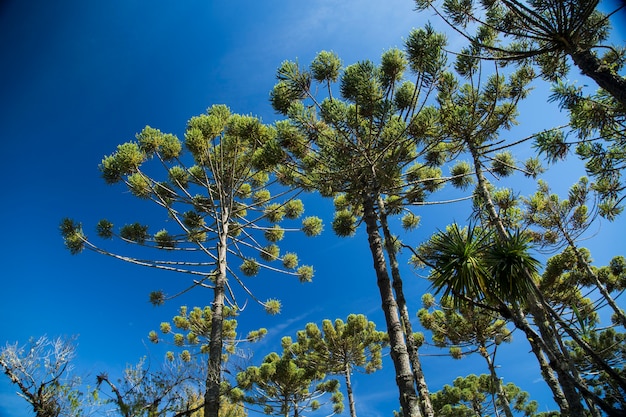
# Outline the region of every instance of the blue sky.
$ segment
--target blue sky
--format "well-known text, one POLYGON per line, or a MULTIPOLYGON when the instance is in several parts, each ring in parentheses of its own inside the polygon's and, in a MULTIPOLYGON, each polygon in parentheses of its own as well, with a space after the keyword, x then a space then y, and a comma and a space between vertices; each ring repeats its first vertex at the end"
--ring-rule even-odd
MULTIPOLYGON (((3 189, 0 217, 5 237, 1 244, 0 342, 26 342, 31 336, 79 335, 77 371, 92 377, 104 370, 114 374, 146 354, 160 361, 160 351, 147 345, 147 333, 174 315, 179 305, 206 305, 212 294, 198 290, 157 309, 146 302, 149 291, 162 288, 172 292, 183 287, 184 276, 144 269, 90 253, 72 256, 65 250, 57 226, 66 215, 83 222, 88 232, 102 216, 123 224, 159 213, 147 203, 136 202, 123 188, 104 185, 97 168, 102 158, 147 125, 182 136, 187 120, 213 104, 228 104, 234 112, 258 115, 267 123, 276 120, 267 98, 278 66, 284 59, 297 59, 305 65, 321 50, 334 50, 347 64, 364 59, 376 60, 389 47, 401 47, 411 28, 422 26, 431 15, 415 13, 412 0, 363 0, 294 2, 288 0, 215 2, 207 0, 166 1, 112 0, 104 2, 68 0, 62 2, 9 0, 0 3, 0 134, 5 157, 0 167, 3 189)), ((271 330, 254 355, 258 362, 270 350, 279 349, 279 339, 303 327, 306 322, 346 317, 349 313, 363 313, 385 328, 363 229, 352 240, 332 237, 330 202, 306 195, 307 214, 323 216, 327 224, 324 236, 307 242, 291 240, 304 262, 315 265, 314 283, 304 285, 282 277, 268 277, 252 284, 258 292, 283 299, 283 314, 268 319, 252 304, 240 317, 242 331, 262 325, 271 330)), ((391 362, 386 359, 383 372, 354 380, 359 410, 363 417, 388 415, 398 407, 391 362)), ((543 403, 547 393, 524 341, 504 348, 500 358, 516 358, 501 371, 543 403)), ((520 128, 509 135, 518 137, 563 121, 555 107, 543 107, 547 91, 539 88, 532 100, 521 107, 520 128)), ((478 362, 425 356, 426 378, 434 391, 459 375, 487 372, 478 362)), ((623 251, 623 221, 612 226, 604 222, 593 231, 594 258, 601 264, 623 251)), ((414 244, 451 221, 463 222, 469 213, 463 208, 428 208, 420 213, 426 226, 408 239, 414 244)), ((5 417, 29 416, 28 408, 5 378, 0 378, 0 416, 5 417)), ((415 313, 428 284, 406 268, 406 290, 415 313)), ((582 173, 573 159, 550 174, 560 185, 573 183, 582 173)), ((532 183, 521 184, 532 192, 532 183)))

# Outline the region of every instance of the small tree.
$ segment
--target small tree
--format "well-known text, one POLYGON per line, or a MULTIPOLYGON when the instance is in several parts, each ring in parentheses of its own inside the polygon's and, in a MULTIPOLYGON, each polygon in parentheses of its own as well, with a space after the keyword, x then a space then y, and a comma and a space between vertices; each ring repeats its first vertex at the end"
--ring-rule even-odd
POLYGON ((19 395, 31 405, 33 411, 37 417, 81 416, 83 404, 82 392, 77 388, 80 383, 80 378, 71 376, 72 361, 75 356, 75 341, 71 339, 56 338, 50 339, 44 336, 30 341, 26 346, 21 347, 16 344, 8 344, 0 350, 0 368, 19 389, 19 395))
MULTIPOLYGON (((149 340, 154 343, 159 343, 164 340, 158 334, 171 335, 172 339, 171 343, 178 348, 183 348, 178 355, 180 360, 189 361, 193 357, 208 354, 209 350, 212 321, 212 310, 208 305, 203 308, 195 307, 190 310, 185 306, 181 306, 178 315, 174 316, 171 322, 161 322, 158 332, 153 330, 149 334, 149 340)), ((223 311, 224 319, 223 324, 224 358, 235 352, 237 345, 241 342, 255 342, 261 339, 267 332, 266 328, 250 331, 244 338, 239 338, 237 332, 238 323, 236 319, 237 313, 235 309, 226 306, 223 311)), ((165 356, 170 360, 174 359, 176 354, 172 351, 168 351, 165 356)))
POLYGON ((288 417, 288 416, 299 417, 307 410, 313 411, 318 409, 323 405, 319 399, 326 394, 330 394, 329 400, 332 404, 332 414, 339 413, 343 410, 342 394, 339 389, 339 382, 333 379, 327 380, 324 371, 314 366, 299 366, 294 354, 288 349, 292 343, 290 338, 283 338, 284 349, 281 356, 274 352, 266 356, 260 366, 252 366, 237 374, 237 379, 239 390, 234 390, 231 394, 236 401, 242 400, 250 404, 260 406, 265 414, 288 417), (246 395, 245 396, 241 389, 251 394, 246 395))
POLYGON ((507 400, 505 404, 501 403, 502 398, 496 398, 496 388, 490 375, 483 374, 479 376, 471 374, 466 377, 459 377, 454 380, 452 385, 445 385, 442 390, 432 394, 433 403, 437 411, 437 415, 443 417, 487 417, 504 412, 508 415, 516 414, 531 417, 538 416, 536 412, 538 405, 536 401, 528 401, 529 395, 512 383, 502 384, 502 389, 507 400))
MULTIPOLYGON (((565 264, 563 269, 569 269, 576 273, 570 275, 571 279, 568 283, 572 289, 579 285, 596 287, 602 297, 598 305, 607 303, 621 326, 626 328, 626 314, 617 304, 610 290, 617 292, 623 290, 618 286, 612 285, 608 288, 592 265, 586 250, 578 246, 577 241, 590 226, 595 216, 587 204, 592 192, 588 179, 584 177, 570 188, 567 198, 563 199, 551 192, 547 183, 540 181, 537 192, 524 200, 526 208, 524 215, 527 224, 535 228, 536 241, 549 248, 565 246, 569 256, 564 256, 560 259, 570 258, 570 262, 565 264)), ((550 273, 551 279, 555 277, 554 273, 550 273)), ((552 262, 553 270, 557 262, 552 262)), ((549 285, 550 279, 543 282, 549 285)))
POLYGON ((344 377, 350 412, 351 417, 356 417, 356 410, 351 379, 352 371, 360 369, 368 374, 382 368, 382 349, 387 343, 387 336, 385 332, 377 331, 374 323, 370 321, 363 315, 350 314, 346 322, 338 318, 333 322, 325 319, 322 323, 322 330, 314 323, 307 323, 305 330, 297 331, 297 343, 287 347, 296 354, 296 360, 304 367, 313 367, 332 375, 340 375, 344 377))

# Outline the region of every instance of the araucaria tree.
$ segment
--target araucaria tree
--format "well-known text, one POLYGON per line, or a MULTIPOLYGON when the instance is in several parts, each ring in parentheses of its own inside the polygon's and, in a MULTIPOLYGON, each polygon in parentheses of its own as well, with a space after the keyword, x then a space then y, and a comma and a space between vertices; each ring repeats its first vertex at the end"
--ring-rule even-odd
POLYGON ((286 179, 306 190, 317 190, 324 196, 335 197, 335 216, 332 229, 340 236, 352 236, 361 222, 365 225, 377 283, 381 298, 402 408, 405 415, 413 417, 433 414, 412 331, 395 256, 398 243, 390 231, 387 221, 389 216, 404 213, 403 223, 409 228, 417 226, 418 216, 406 211, 406 206, 423 204, 428 194, 441 186, 440 155, 446 151, 436 143, 423 142, 424 132, 431 127, 436 111, 424 103, 434 89, 445 62, 442 50, 446 39, 429 27, 411 32, 406 42, 406 53, 394 48, 383 53, 380 65, 365 60, 344 68, 334 52, 320 52, 307 69, 291 61, 284 62, 277 71, 278 82, 271 93, 272 106, 289 119, 276 124, 280 144, 289 151, 293 165, 286 165, 283 172, 286 179), (405 78, 405 73, 411 71, 412 81, 405 78), (424 162, 416 162, 421 156, 424 162), (326 95, 318 98, 317 93, 326 95))
POLYGON ((376 330, 375 323, 368 321, 364 315, 350 314, 345 322, 338 318, 333 322, 327 319, 323 321, 321 330, 315 323, 308 323, 305 329, 297 332, 296 343, 288 346, 289 350, 296 355, 296 361, 304 367, 312 367, 330 374, 343 376, 345 383, 351 417, 356 417, 356 410, 351 379, 352 372, 360 369, 368 374, 382 368, 382 348, 387 345, 387 338, 386 333, 376 330))
MULTIPOLYGON (((175 136, 147 126, 133 141, 119 145, 116 151, 102 160, 100 171, 107 184, 123 182, 134 196, 151 202, 162 209, 177 230, 158 229, 150 234, 148 225, 133 223, 121 227, 118 232, 111 222, 102 219, 97 226, 98 236, 103 239, 117 238, 140 247, 135 255, 124 255, 105 249, 86 236, 80 224, 68 219, 62 220, 61 229, 67 247, 74 255, 86 248, 130 263, 188 274, 193 277, 190 287, 208 287, 213 291, 210 341, 205 397, 205 417, 218 416, 222 368, 224 307, 228 304, 237 309, 234 284, 238 284, 248 295, 261 303, 269 313, 279 313, 280 303, 276 298, 265 301, 257 300, 243 281, 243 276, 254 276, 263 270, 285 273, 305 282, 312 280, 313 268, 309 266, 298 266, 298 256, 293 253, 281 253, 278 244, 287 230, 278 224, 285 219, 295 220, 303 214, 304 206, 288 188, 281 187, 273 173, 283 156, 274 128, 262 124, 257 118, 232 114, 226 106, 217 105, 209 108, 206 113, 189 119, 183 143, 175 136), (172 256, 168 261, 149 256, 140 258, 150 248, 172 256), (190 156, 183 154, 183 144, 189 152, 190 156), (159 179, 156 175, 160 169, 163 174, 159 179)), ((322 232, 320 218, 308 217, 297 227, 310 237, 322 232)), ((152 303, 161 304, 169 297, 157 290, 150 295, 152 303)))
POLYGON ((537 401, 528 401, 529 394, 523 391, 513 383, 500 384, 507 397, 512 405, 502 403, 495 395, 497 389, 490 375, 483 374, 479 376, 471 374, 465 377, 457 377, 451 385, 445 385, 440 391, 433 393, 433 403, 440 417, 478 417, 497 416, 501 411, 509 415, 513 413, 527 417, 541 416, 546 417, 559 416, 555 412, 543 413, 536 413, 538 406, 537 401))
POLYGON ((232 390, 231 395, 235 401, 243 401, 255 406, 260 406, 264 413, 270 415, 289 417, 300 417, 304 411, 315 411, 324 405, 324 401, 319 401, 324 397, 329 397, 328 402, 332 403, 332 411, 329 415, 341 413, 343 409, 343 397, 339 389, 339 382, 334 379, 326 379, 326 374, 322 368, 315 366, 300 366, 296 357, 289 347, 292 343, 291 338, 285 337, 282 342, 283 346, 283 352, 281 356, 274 352, 266 356, 260 366, 251 366, 237 374, 238 389, 232 390))

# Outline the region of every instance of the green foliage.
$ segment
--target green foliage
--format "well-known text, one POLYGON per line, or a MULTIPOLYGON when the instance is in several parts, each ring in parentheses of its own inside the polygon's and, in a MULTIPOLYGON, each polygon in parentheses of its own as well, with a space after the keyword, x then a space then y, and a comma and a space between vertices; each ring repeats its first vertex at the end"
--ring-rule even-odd
POLYGON ((335 380, 326 380, 323 372, 312 367, 300 367, 287 347, 280 356, 273 352, 266 356, 260 366, 251 366, 236 375, 238 387, 249 394, 240 396, 242 400, 253 406, 257 406, 267 414, 278 415, 299 415, 307 411, 315 411, 321 407, 320 397, 324 395, 330 397, 328 401, 333 405, 334 413, 339 413, 343 410, 342 396, 339 390, 339 383, 335 380))
POLYGON ((315 216, 311 216, 306 218, 302 222, 302 230, 305 234, 305 235, 310 237, 319 235, 323 230, 323 222, 321 218, 315 216))
POLYGON ((163 305, 165 302, 165 295, 163 291, 159 290, 160 291, 154 291, 150 292, 149 297, 149 301, 152 305, 157 306, 163 305))
POLYGON ((259 263, 256 260, 252 259, 247 259, 240 265, 240 269, 244 274, 245 275, 250 277, 255 276, 259 273, 260 267, 259 263))
POLYGON ((282 257, 283 266, 288 269, 295 269, 298 265, 298 256, 294 253, 287 253, 282 257))
POLYGON ((314 272, 313 267, 309 266, 302 266, 297 269, 297 275, 300 282, 310 282, 312 279, 314 272))
MULTIPOLYGON (((459 377, 454 380, 452 385, 445 385, 442 390, 436 392, 431 395, 434 408, 438 416, 447 417, 470 416, 474 417, 481 416, 485 417, 502 413, 505 407, 510 407, 495 396, 497 388, 489 375, 484 374, 479 376, 471 374, 465 377, 459 377)), ((529 401, 529 395, 511 382, 503 386, 508 402, 512 406, 510 410, 528 416, 536 416, 538 405, 536 401, 529 401)))
POLYGON ((264 235, 266 239, 270 242, 278 242, 283 239, 285 231, 284 229, 277 225, 275 225, 265 230, 264 235))
POLYGON ((159 130, 146 126, 136 137, 140 150, 147 155, 151 156, 155 153, 158 153, 167 161, 177 158, 180 154, 182 149, 182 145, 178 139, 174 135, 168 134, 164 134, 159 130))
POLYGON ((64 240, 64 243, 66 247, 70 252, 73 255, 80 253, 84 249, 87 239, 82 230, 82 227, 80 223, 75 223, 72 219, 66 218, 61 221, 60 228, 61 234, 64 240))
POLYGON ((174 249, 176 246, 176 242, 174 236, 170 235, 168 231, 164 229, 158 231, 154 236, 155 244, 156 242, 157 247, 165 249, 174 249))
POLYGON ((405 230, 411 231, 415 229, 419 226, 421 218, 413 213, 409 212, 402 217, 402 225, 405 230))
POLYGON ((492 163, 492 170, 497 174, 504 177, 514 173, 516 164, 513 155, 510 151, 506 151, 495 154, 492 163))
POLYGON ((260 256, 263 260, 268 261, 273 261, 279 258, 280 253, 280 249, 277 245, 273 244, 264 247, 262 251, 260 252, 260 256))
POLYGON ((342 65, 340 58, 333 52, 323 51, 317 54, 317 55, 311 64, 311 72, 315 80, 319 82, 327 82, 329 83, 336 82, 339 77, 342 65))
POLYGON ((145 242, 148 237, 148 226, 137 223, 125 225, 120 229, 120 235, 123 239, 141 244, 145 243, 145 242))
POLYGON ((269 299, 263 303, 266 313, 273 315, 280 313, 282 306, 281 302, 279 300, 275 299, 269 299))
POLYGON ((527 274, 535 274, 539 265, 538 261, 529 255, 530 237, 526 234, 517 231, 507 239, 495 237, 489 232, 472 226, 461 229, 457 224, 453 224, 434 235, 422 249, 424 257, 433 268, 430 278, 436 293, 443 291, 442 298, 452 298, 456 306, 465 298, 476 300, 496 298, 512 303, 524 303, 529 292, 534 291, 534 283, 530 281, 527 274))
POLYGON ((188 185, 190 180, 190 176, 189 172, 180 166, 172 166, 168 171, 168 178, 171 183, 183 189, 186 189, 188 185))
POLYGON ((451 181, 454 186, 463 190, 467 189, 471 185, 475 182, 472 176, 473 172, 471 166, 468 162, 464 161, 458 161, 451 167, 450 172, 452 176, 451 181))
POLYGON ((96 231, 99 237, 103 238, 104 239, 111 239, 113 236, 113 223, 105 219, 101 219, 97 224, 96 227, 96 231))
POLYGON ((413 29, 405 42, 409 65, 412 71, 416 73, 423 74, 424 81, 431 83, 435 81, 441 70, 446 65, 446 57, 443 49, 447 42, 445 35, 436 33, 432 26, 428 25, 422 29, 413 29))
POLYGON ((343 237, 352 236, 356 233, 357 223, 356 225, 357 220, 353 213, 348 210, 342 210, 336 212, 332 224, 333 231, 339 236, 343 237))
POLYGON ((117 146, 116 152, 104 158, 99 166, 102 176, 106 183, 111 184, 119 182, 127 175, 133 174, 138 170, 140 165, 145 161, 145 154, 142 152, 137 144, 132 142, 128 142, 117 146))

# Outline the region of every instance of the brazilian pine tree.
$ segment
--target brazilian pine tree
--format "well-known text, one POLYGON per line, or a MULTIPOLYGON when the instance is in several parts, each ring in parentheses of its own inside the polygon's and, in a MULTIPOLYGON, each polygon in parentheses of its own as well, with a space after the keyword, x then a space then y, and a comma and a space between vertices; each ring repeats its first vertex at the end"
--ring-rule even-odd
MULTIPOLYGON (((116 151, 103 159, 99 169, 107 184, 124 183, 135 197, 151 202, 165 213, 173 230, 157 227, 136 223, 128 224, 118 229, 108 220, 101 220, 96 226, 98 237, 104 241, 99 244, 84 233, 81 225, 70 219, 62 220, 61 231, 67 247, 73 255, 87 249, 131 263, 191 275, 190 287, 203 287, 212 290, 211 308, 212 312, 205 399, 205 415, 216 417, 219 409, 224 333, 224 307, 230 305, 237 310, 236 290, 238 286, 246 294, 261 303, 269 313, 279 313, 280 303, 277 299, 257 300, 242 278, 265 271, 280 272, 306 282, 312 279, 313 267, 299 265, 296 253, 281 253, 278 244, 288 230, 301 230, 310 237, 321 233, 321 219, 314 217, 305 218, 300 226, 289 229, 280 226, 284 220, 297 220, 305 209, 295 192, 281 186, 273 174, 283 155, 274 128, 262 124, 257 118, 232 114, 227 106, 217 105, 209 108, 206 113, 189 119, 183 140, 147 126, 133 141, 119 145, 116 151), (138 246, 136 254, 122 254, 102 246, 106 240, 115 238, 138 246), (157 249, 158 254, 170 254, 170 259, 162 260, 141 250, 157 249), (183 153, 183 144, 188 153, 183 153)), ((158 291, 151 294, 151 302, 161 304, 169 297, 158 291)))
POLYGON ((290 351, 296 353, 296 360, 303 367, 311 367, 322 370, 327 374, 343 376, 345 383, 348 402, 351 417, 356 417, 356 408, 351 377, 355 369, 370 373, 382 368, 382 349, 387 343, 387 337, 385 332, 377 331, 374 323, 368 320, 364 315, 350 314, 345 322, 339 318, 333 321, 327 319, 323 321, 321 330, 315 323, 308 323, 304 330, 298 331, 296 340, 297 342, 289 346, 290 351))
POLYGON ((507 410, 511 413, 528 417, 542 416, 549 417, 558 416, 558 413, 536 413, 538 406, 536 401, 529 401, 529 394, 523 391, 513 383, 502 384, 503 390, 510 399, 511 406, 505 405, 495 398, 496 390, 490 375, 485 374, 477 376, 472 374, 465 377, 456 377, 451 386, 446 384, 440 391, 433 393, 433 402, 436 408, 438 416, 447 417, 463 416, 484 417, 496 415, 507 410))
POLYGON ((433 416, 426 383, 417 352, 395 255, 399 244, 390 231, 387 220, 389 216, 404 214, 403 223, 407 228, 416 227, 419 217, 409 211, 407 207, 425 204, 427 197, 444 183, 439 166, 446 159, 441 157, 447 150, 435 142, 424 142, 425 132, 433 127, 437 110, 424 104, 434 90, 445 63, 443 49, 446 39, 429 27, 411 32, 406 42, 406 53, 394 48, 383 54, 379 65, 365 60, 343 68, 339 58, 331 52, 324 51, 318 54, 309 67, 302 67, 295 62, 285 61, 277 71, 278 82, 271 93, 272 106, 289 119, 277 123, 278 140, 291 156, 293 165, 285 167, 283 176, 303 189, 319 191, 323 196, 334 197, 335 211, 333 229, 338 236, 353 236, 359 224, 364 223, 384 312, 402 408, 405 415, 413 417, 422 415, 433 416))
POLYGON ((343 412, 343 397, 339 389, 339 382, 334 379, 327 379, 324 371, 321 367, 309 366, 301 366, 290 348, 293 343, 289 336, 282 339, 283 351, 281 355, 273 352, 266 356, 260 366, 251 366, 236 375, 238 387, 231 392, 231 397, 236 401, 243 401, 253 406, 259 407, 265 414, 288 417, 299 417, 305 412, 318 410, 327 402, 333 406, 330 415, 343 412), (327 401, 320 400, 327 397, 327 401))

